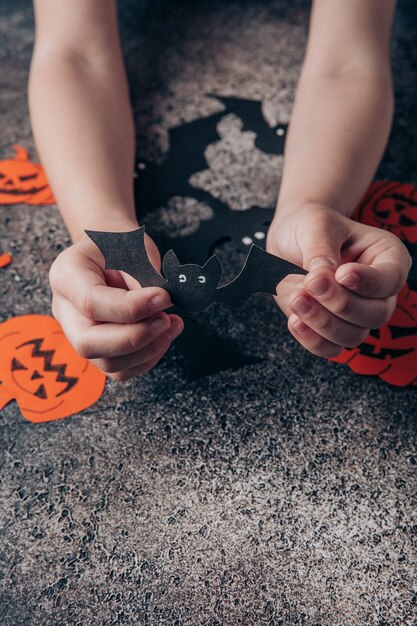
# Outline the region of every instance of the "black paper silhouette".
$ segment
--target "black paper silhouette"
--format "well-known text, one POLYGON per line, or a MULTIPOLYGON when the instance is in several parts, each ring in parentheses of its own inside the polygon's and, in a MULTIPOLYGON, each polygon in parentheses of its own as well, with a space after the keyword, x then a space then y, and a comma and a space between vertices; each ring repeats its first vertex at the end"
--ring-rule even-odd
POLYGON ((208 205, 215 214, 210 220, 203 221, 195 232, 185 237, 171 237, 167 232, 162 238, 161 249, 167 250, 172 247, 183 262, 191 262, 204 263, 220 243, 231 240, 239 251, 247 252, 251 242, 264 249, 267 227, 273 218, 273 209, 254 206, 242 211, 231 210, 228 205, 205 190, 191 185, 189 181, 192 175, 209 167, 205 154, 206 147, 221 139, 217 129, 218 124, 226 115, 233 113, 241 119, 243 124, 242 130, 249 130, 256 134, 255 144, 258 149, 268 154, 283 154, 287 125, 281 124, 271 127, 267 123, 262 112, 262 102, 234 97, 224 97, 209 94, 224 104, 224 110, 173 128, 169 132, 169 150, 164 160, 159 164, 150 163, 143 160, 138 162, 135 184, 136 204, 139 217, 142 217, 157 207, 166 206, 170 198, 175 196, 188 197, 208 205))
POLYGON ((214 252, 217 247, 223 243, 231 241, 239 252, 247 253, 253 243, 264 250, 268 228, 274 215, 274 210, 255 206, 243 211, 232 210, 222 207, 218 207, 214 217, 209 220, 202 221, 197 231, 185 236, 169 238, 164 244, 173 248, 180 259, 186 263, 193 261, 199 263, 204 263, 214 252))
POLYGON ((166 289, 170 293, 173 304, 186 311, 202 311, 215 302, 223 303, 236 307, 241 306, 252 294, 261 292, 275 294, 277 284, 290 273, 303 274, 307 273, 303 269, 263 250, 255 245, 252 245, 242 270, 235 279, 225 285, 219 286, 222 271, 220 263, 215 255, 202 266, 191 264, 181 265, 172 249, 163 257, 162 266, 164 276, 157 272, 148 259, 144 242, 145 226, 133 231, 118 233, 91 231, 85 231, 105 256, 105 268, 125 271, 138 280, 142 287, 155 286, 166 289))
POLYGON ((280 124, 271 128, 264 119, 262 112, 262 102, 253 100, 210 95, 225 105, 225 109, 204 118, 200 118, 173 128, 169 129, 169 150, 164 160, 158 165, 141 159, 137 165, 135 185, 137 199, 136 206, 140 217, 157 207, 165 206, 170 198, 176 196, 189 197, 208 204, 214 210, 221 208, 230 210, 226 204, 215 198, 209 193, 190 184, 189 179, 193 174, 209 168, 205 155, 205 148, 221 139, 217 129, 218 123, 228 114, 233 113, 243 121, 243 130, 248 130, 256 133, 255 145, 264 152, 270 154, 283 154, 287 125, 280 124))
POLYGON ((229 369, 236 369, 246 366, 261 363, 264 359, 240 352, 237 346, 229 339, 217 336, 209 331, 206 325, 198 321, 193 317, 173 307, 169 313, 176 313, 182 317, 185 325, 183 333, 175 340, 174 345, 182 356, 186 378, 190 380, 194 380, 229 369))

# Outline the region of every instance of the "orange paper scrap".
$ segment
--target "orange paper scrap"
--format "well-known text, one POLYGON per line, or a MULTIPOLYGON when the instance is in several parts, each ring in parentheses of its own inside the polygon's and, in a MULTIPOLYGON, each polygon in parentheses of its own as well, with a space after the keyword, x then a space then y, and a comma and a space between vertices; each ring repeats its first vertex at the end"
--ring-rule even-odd
POLYGON ((2 268, 7 266, 12 263, 12 258, 11 254, 6 252, 7 253, 4 253, 0 254, 0 268, 2 268))

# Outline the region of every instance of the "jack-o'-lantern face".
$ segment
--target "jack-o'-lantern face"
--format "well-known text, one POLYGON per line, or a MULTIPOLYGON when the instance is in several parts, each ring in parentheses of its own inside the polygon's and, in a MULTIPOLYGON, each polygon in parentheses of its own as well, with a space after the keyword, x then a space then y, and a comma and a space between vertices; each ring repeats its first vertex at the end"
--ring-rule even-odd
POLYGON ((105 375, 86 360, 79 356, 66 339, 59 325, 52 317, 34 315, 13 318, 0 325, 0 409, 13 398, 19 403, 22 414, 31 421, 38 422, 49 421, 70 415, 91 405, 99 398, 104 388, 105 375))
POLYGON ((355 212, 354 217, 362 223, 388 230, 404 241, 410 243, 417 243, 417 186, 409 183, 402 183, 382 181, 373 183, 355 212))
POLYGON ((40 164, 30 161, 26 150, 19 146, 12 146, 16 152, 15 158, 0 161, 0 204, 14 204, 18 203, 35 204, 51 204, 55 202, 52 192, 50 188, 43 168, 40 164))
POLYGON ((417 292, 413 291, 406 285, 399 294, 397 307, 388 324, 377 330, 372 330, 365 342, 353 349, 345 349, 341 355, 331 360, 349 365, 354 372, 361 374, 378 376, 383 380, 395 386, 417 385, 417 292))

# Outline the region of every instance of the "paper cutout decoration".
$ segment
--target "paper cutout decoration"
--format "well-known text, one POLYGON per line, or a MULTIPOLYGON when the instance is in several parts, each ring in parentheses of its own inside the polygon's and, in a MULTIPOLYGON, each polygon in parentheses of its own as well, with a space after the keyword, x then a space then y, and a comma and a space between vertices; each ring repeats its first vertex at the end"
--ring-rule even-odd
POLYGON ((356 348, 344 350, 342 354, 332 360, 339 363, 347 363, 355 373, 377 376, 389 384, 397 386, 417 385, 417 292, 413 291, 406 285, 399 294, 397 307, 388 324, 377 330, 372 330, 366 341, 356 348))
POLYGON ((238 308, 253 294, 261 292, 275 294, 277 284, 290 273, 303 274, 307 273, 303 269, 263 250, 252 244, 243 268, 237 277, 228 284, 219 286, 222 271, 220 263, 216 256, 211 257, 204 266, 192 264, 181 265, 172 249, 165 254, 162 262, 163 276, 155 270, 148 258, 144 242, 145 226, 133 231, 117 233, 90 231, 85 231, 101 251, 105 259, 105 268, 125 271, 139 281, 142 287, 157 286, 165 289, 170 293, 173 304, 186 311, 202 311, 215 302, 224 303, 238 308))
POLYGON ((192 186, 188 181, 194 173, 210 168, 204 153, 207 147, 221 139, 216 127, 223 118, 232 113, 241 119, 243 124, 242 130, 256 133, 255 145, 261 150, 269 154, 283 154, 287 125, 279 124, 273 127, 268 126, 262 112, 262 101, 219 96, 208 94, 224 104, 224 110, 169 129, 169 150, 162 162, 157 164, 139 160, 136 171, 135 188, 137 199, 136 206, 140 217, 155 208, 166 205, 169 199, 175 196, 189 197, 206 203, 215 210, 219 206, 228 207, 205 191, 192 186))
POLYGON ((174 345, 180 353, 183 359, 185 373, 187 380, 194 380, 229 369, 237 369, 249 365, 260 363, 265 359, 241 353, 233 342, 226 338, 219 337, 207 330, 206 326, 182 311, 181 312, 174 307, 170 312, 179 314, 183 319, 185 326, 183 333, 174 341, 174 345))
POLYGON ((50 204, 54 204, 55 200, 50 187, 44 170, 41 164, 30 161, 27 150, 18 145, 13 145, 16 154, 13 158, 0 161, 0 204, 16 204, 23 203, 31 205, 50 204))
POLYGON ((60 419, 79 412, 95 403, 100 397, 104 389, 106 379, 105 374, 88 361, 79 356, 66 338, 58 322, 51 317, 40 315, 27 315, 12 318, 0 324, 0 410, 13 399, 18 402, 22 415, 31 422, 45 422, 60 419))
POLYGON ((168 243, 172 247, 183 262, 188 263, 192 260, 197 263, 204 263, 214 252, 219 245, 226 242, 232 242, 237 251, 247 254, 252 244, 256 244, 259 248, 265 249, 266 239, 268 228, 273 218, 274 210, 255 206, 243 211, 232 210, 223 206, 218 206, 215 215, 212 219, 202 221, 197 231, 185 236, 174 238, 169 238, 168 243))
POLYGON ((136 203, 138 215, 141 219, 155 208, 167 205, 169 199, 175 196, 191 198, 210 207, 215 215, 209 220, 203 221, 195 232, 185 237, 171 238, 168 232, 163 238, 161 249, 167 250, 172 247, 184 263, 204 263, 213 252, 216 247, 225 241, 232 241, 240 252, 248 252, 250 239, 260 247, 265 248, 265 235, 274 213, 273 209, 254 206, 242 211, 231 210, 228 205, 205 190, 194 186, 189 182, 193 174, 210 168, 204 153, 207 147, 221 139, 217 129, 218 123, 232 112, 242 120, 242 131, 253 131, 256 135, 255 146, 266 154, 283 155, 287 125, 281 124, 270 127, 262 114, 262 101, 210 95, 224 104, 224 110, 205 117, 180 125, 169 130, 169 150, 162 163, 154 164, 141 159, 137 165, 135 185, 136 203))
POLYGON ((0 254, 0 268, 3 268, 7 266, 12 263, 12 255, 9 253, 5 252, 5 253, 0 254))
POLYGON ((388 230, 396 235, 405 242, 413 244, 417 243, 417 186, 413 184, 388 181, 372 182, 372 184, 355 212, 354 217, 359 222, 388 230))
POLYGON ((371 331, 367 339, 359 346, 353 349, 346 349, 337 357, 330 360, 340 363, 346 363, 355 373, 377 376, 391 385, 398 386, 417 385, 417 292, 414 288, 415 282, 417 250, 417 185, 386 181, 372 183, 352 217, 362 223, 390 231, 402 239, 413 257, 413 264, 407 283, 399 294, 396 308, 389 322, 379 329, 371 331))

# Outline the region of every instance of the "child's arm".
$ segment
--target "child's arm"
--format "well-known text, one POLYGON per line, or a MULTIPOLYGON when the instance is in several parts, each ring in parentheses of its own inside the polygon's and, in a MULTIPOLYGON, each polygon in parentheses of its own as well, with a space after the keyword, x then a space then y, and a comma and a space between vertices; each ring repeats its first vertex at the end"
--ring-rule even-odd
POLYGON ((395 305, 395 296, 405 282, 410 265, 410 258, 403 244, 390 233, 355 223, 349 217, 371 180, 385 147, 391 122, 393 103, 389 55, 389 40, 395 0, 315 0, 306 56, 298 88, 286 149, 283 178, 275 217, 268 236, 268 249, 311 270, 305 279, 292 277, 281 285, 278 303, 289 317, 289 330, 309 351, 324 356, 332 356, 340 352, 342 346, 355 346, 364 340, 370 328, 378 327, 388 321, 395 305))
MULTIPOLYGON (((83 233, 84 229, 128 231, 138 227, 133 198, 134 130, 127 85, 118 36, 115 0, 35 0, 36 26, 36 41, 30 75, 29 91, 31 118, 36 142, 61 212, 75 244, 59 256, 52 267, 50 276, 53 295, 53 311, 69 339, 82 355, 96 360, 97 365, 118 379, 124 379, 153 367, 182 328, 182 323, 178 317, 161 312, 170 305, 169 295, 163 290, 154 288, 140 289, 136 281, 117 272, 104 272, 102 254, 83 233)), ((158 251, 149 239, 149 249, 156 265, 159 261, 158 251)))

